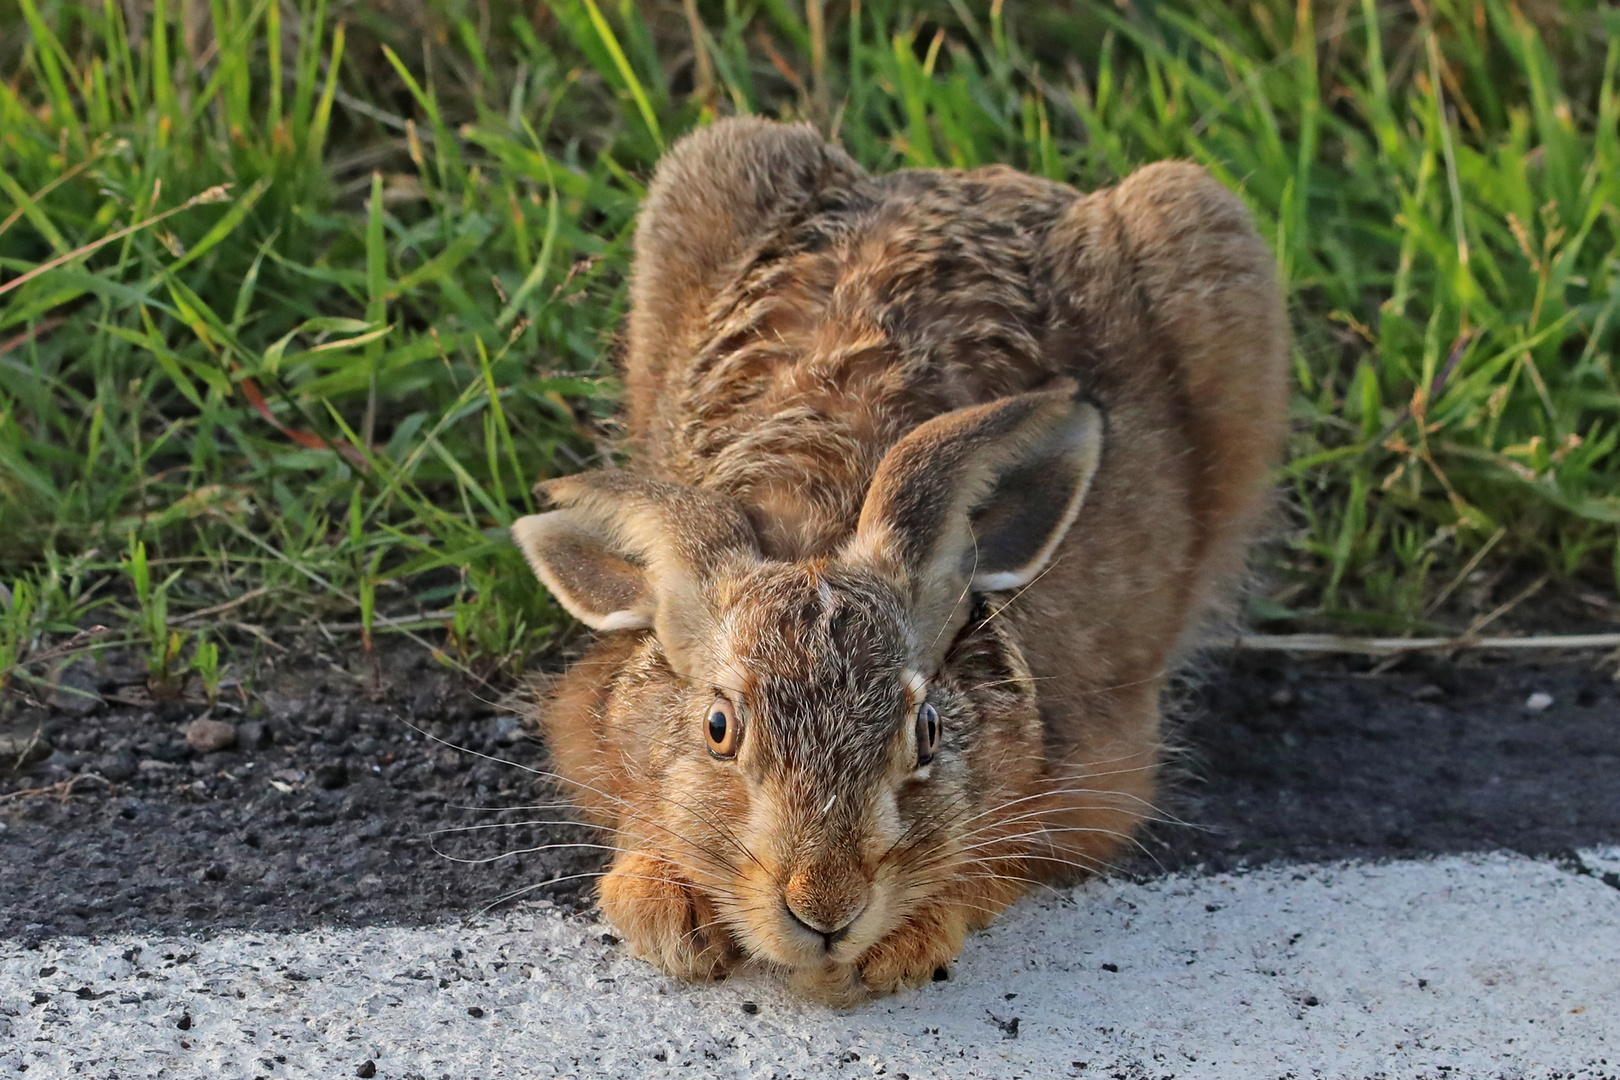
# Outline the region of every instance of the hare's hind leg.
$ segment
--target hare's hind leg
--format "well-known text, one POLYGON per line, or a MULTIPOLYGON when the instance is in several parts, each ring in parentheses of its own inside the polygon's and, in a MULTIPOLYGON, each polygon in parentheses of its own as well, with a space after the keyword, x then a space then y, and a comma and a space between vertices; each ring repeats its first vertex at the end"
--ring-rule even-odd
POLYGON ((1046 259, 1060 325, 1050 347, 1073 362, 1109 414, 1103 461, 1079 519, 1067 538, 1038 602, 1012 605, 1032 668, 1041 679, 1042 709, 1054 794, 1051 866, 1107 866, 1141 820, 1154 815, 1160 749, 1160 692, 1191 632, 1215 601, 1228 593, 1243 565, 1244 547, 1267 509, 1266 475, 1280 449, 1286 419, 1288 344, 1286 319, 1270 252, 1240 201, 1201 169, 1181 162, 1144 167, 1113 189, 1096 192, 1071 206, 1049 234, 1046 259))
POLYGON ((629 423, 633 440, 644 442, 656 420, 668 373, 687 360, 707 326, 712 302, 732 282, 751 249, 786 222, 788 215, 829 186, 846 183, 863 174, 854 161, 806 125, 786 125, 755 118, 726 119, 686 136, 661 159, 643 207, 636 235, 628 335, 629 423))
POLYGON ((1132 396, 1151 396, 1170 407, 1190 461, 1188 498, 1193 520, 1190 573, 1196 578, 1195 605, 1215 598, 1241 568, 1244 548, 1268 505, 1265 477, 1280 453, 1287 415, 1289 339, 1286 311, 1276 278, 1274 257, 1241 201, 1198 166, 1183 162, 1162 162, 1139 169, 1115 188, 1097 192, 1075 205, 1053 234, 1052 245, 1071 254, 1073 320, 1083 334, 1096 327, 1097 376, 1126 392, 1129 378, 1151 373, 1164 377, 1162 386, 1130 385, 1132 396))

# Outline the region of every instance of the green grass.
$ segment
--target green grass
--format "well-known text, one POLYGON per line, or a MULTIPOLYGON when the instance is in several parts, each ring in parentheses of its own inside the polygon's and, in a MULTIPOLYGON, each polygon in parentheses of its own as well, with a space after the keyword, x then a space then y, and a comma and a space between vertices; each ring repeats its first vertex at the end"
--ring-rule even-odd
POLYGON ((1091 189, 1166 156, 1195 159, 1244 196, 1276 250, 1297 332, 1287 535, 1272 548, 1274 588, 1254 614, 1282 625, 1367 625, 1417 631, 1447 617, 1468 574, 1511 570, 1612 591, 1620 566, 1620 389, 1611 366, 1620 328, 1620 17, 1596 3, 1433 0, 1418 11, 1373 0, 1028 4, 925 0, 727 0, 694 4, 551 0, 537 9, 498 2, 332 6, 321 0, 76 4, 0 0, 0 583, 0 668, 36 680, 75 628, 104 621, 159 654, 150 593, 164 583, 165 621, 214 605, 226 640, 253 643, 266 627, 318 623, 347 631, 422 630, 454 663, 512 673, 564 627, 503 536, 537 478, 596 464, 612 449, 616 345, 635 208, 659 153, 684 131, 734 111, 812 119, 872 169, 1004 163, 1091 189), (132 588, 137 541, 148 595, 132 588))

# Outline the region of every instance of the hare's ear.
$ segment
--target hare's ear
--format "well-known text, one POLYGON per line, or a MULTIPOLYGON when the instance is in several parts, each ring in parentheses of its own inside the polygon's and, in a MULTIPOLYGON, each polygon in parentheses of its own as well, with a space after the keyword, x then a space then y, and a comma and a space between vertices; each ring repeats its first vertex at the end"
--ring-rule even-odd
POLYGON ((616 543, 611 533, 597 528, 571 511, 560 510, 523 517, 512 525, 512 535, 538 578, 568 612, 591 628, 603 631, 652 628, 656 604, 645 566, 616 543))
POLYGON ((721 564, 733 558, 757 555, 757 540, 741 505, 725 496, 695 488, 659 482, 615 469, 560 478, 537 485, 536 491, 559 509, 518 519, 511 533, 537 576, 571 614, 598 631, 654 628, 668 652, 684 652, 710 632, 707 585, 721 564))
POLYGON ((934 638, 942 649, 965 617, 969 593, 1020 588, 1038 575, 1076 518, 1101 456, 1104 419, 1096 407, 1078 396, 1074 384, 1067 380, 1059 388, 1015 396, 936 417, 910 432, 886 453, 871 482, 855 535, 843 553, 846 559, 886 569, 904 584, 921 647, 934 638))

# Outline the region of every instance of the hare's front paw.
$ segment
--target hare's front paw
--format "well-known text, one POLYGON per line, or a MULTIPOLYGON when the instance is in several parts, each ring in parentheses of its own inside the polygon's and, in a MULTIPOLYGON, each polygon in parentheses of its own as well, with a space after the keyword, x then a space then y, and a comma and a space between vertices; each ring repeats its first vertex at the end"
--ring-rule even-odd
POLYGON ((676 976, 697 981, 723 978, 742 958, 742 951, 720 921, 711 899, 689 883, 676 877, 670 862, 636 852, 620 858, 600 884, 601 906, 632 952, 676 976))
POLYGON ((919 987, 931 981, 938 970, 946 968, 961 950, 968 924, 959 908, 941 905, 927 908, 915 914, 863 954, 857 962, 860 983, 869 995, 878 996, 919 987))

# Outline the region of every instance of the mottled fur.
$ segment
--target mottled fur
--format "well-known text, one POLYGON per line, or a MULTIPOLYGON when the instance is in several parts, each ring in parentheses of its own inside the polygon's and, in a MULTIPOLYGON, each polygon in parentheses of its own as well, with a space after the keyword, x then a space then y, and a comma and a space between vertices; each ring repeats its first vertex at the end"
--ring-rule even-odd
POLYGON ((1104 866, 1153 805, 1161 687, 1194 626, 1237 576, 1285 423, 1287 334, 1270 255, 1239 201, 1193 165, 1160 163, 1090 196, 1003 168, 870 175, 808 128, 734 119, 683 139, 658 167, 637 234, 627 366, 631 468, 543 484, 558 509, 516 530, 537 569, 574 611, 608 633, 567 675, 542 712, 556 768, 621 849, 600 888, 604 909, 635 949, 677 975, 713 978, 749 957, 783 965, 809 994, 841 1002, 922 982, 1034 880, 1104 866), (744 734, 735 761, 709 754, 702 726, 718 694, 736 702, 744 734), (919 770, 913 718, 925 696, 944 723, 939 755, 919 770))

